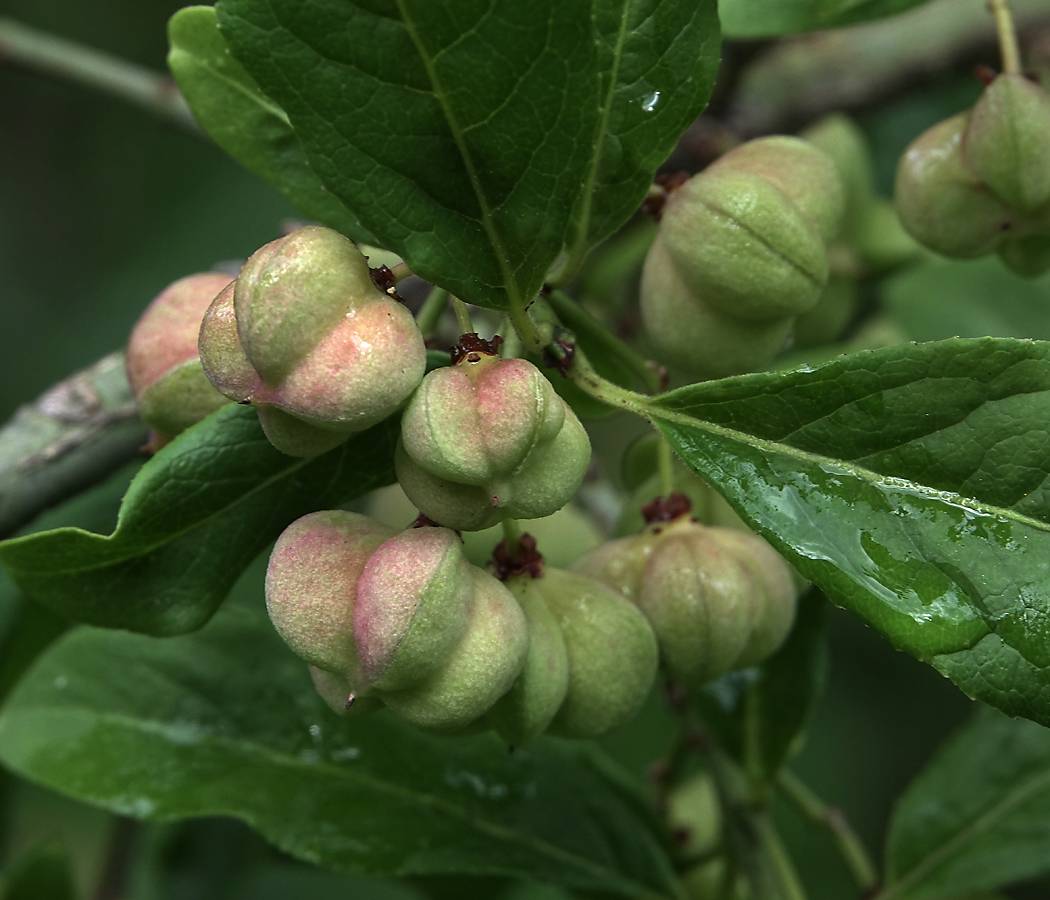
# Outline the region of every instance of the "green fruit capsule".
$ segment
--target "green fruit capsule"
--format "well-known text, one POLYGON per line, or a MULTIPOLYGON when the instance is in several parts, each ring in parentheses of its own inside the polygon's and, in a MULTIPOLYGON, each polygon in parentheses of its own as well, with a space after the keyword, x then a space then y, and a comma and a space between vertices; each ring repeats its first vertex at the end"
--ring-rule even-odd
POLYGON ((637 536, 614 541, 580 559, 574 569, 602 580, 636 603, 650 623, 659 643, 661 662, 669 677, 687 686, 703 684, 733 670, 757 664, 773 653, 785 639, 793 623, 798 590, 789 565, 758 536, 734 529, 702 526, 685 515, 670 523, 654 523, 637 536))
POLYGON ((1021 235, 1005 239, 998 250, 1000 257, 1009 268, 1023 277, 1030 278, 1041 275, 1050 269, 1050 233, 1021 235))
POLYGON ((972 110, 964 142, 965 157, 976 176, 1007 204, 1024 213, 1033 213, 1050 201, 1050 96, 1039 86, 1021 74, 1001 74, 989 84, 972 110))
MULTIPOLYGON (((846 208, 846 192, 834 159, 817 146, 800 138, 783 135, 774 135, 745 142, 719 158, 706 169, 704 175, 714 176, 728 169, 758 175, 783 194, 802 214, 815 223, 824 243, 830 243, 840 232, 846 208)), ((751 219, 745 218, 740 221, 746 226, 751 219)))
POLYGON ((197 338, 202 320, 215 297, 231 282, 229 276, 219 273, 200 273, 179 280, 170 285, 153 300, 136 323, 129 338, 126 361, 128 379, 143 418, 154 430, 151 447, 158 449, 184 430, 227 403, 228 399, 216 390, 205 376, 198 353, 197 338))
POLYGON ((395 534, 394 530, 356 513, 333 510, 312 513, 293 522, 280 536, 271 554, 267 570, 265 591, 268 612, 276 630, 295 653, 307 662, 323 670, 341 675, 357 693, 365 686, 354 638, 354 612, 358 582, 372 552, 395 534))
POLYGON ((565 698, 548 727, 550 734, 574 738, 596 737, 628 721, 638 712, 647 697, 655 677, 658 657, 655 637, 645 619, 631 603, 595 579, 548 566, 534 585, 546 601, 560 628, 568 654, 569 682, 565 698))
POLYGON ((768 179, 759 174, 724 163, 699 174, 668 197, 658 236, 689 292, 713 310, 749 322, 764 322, 794 316, 815 306, 828 277, 828 258, 818 224, 768 179))
POLYGON ((402 690, 420 684, 444 667, 465 633, 473 615, 474 585, 460 539, 448 528, 413 528, 392 536, 371 553, 357 581, 353 620, 354 641, 361 663, 362 685, 381 692, 402 690))
POLYGON ((383 702, 406 721, 422 729, 435 732, 451 732, 460 730, 474 723, 487 713, 500 698, 509 691, 525 665, 529 645, 528 626, 521 608, 505 586, 488 573, 470 566, 466 577, 474 597, 464 635, 440 670, 417 686, 406 690, 381 692, 383 702))
POLYGON ((394 413, 418 385, 425 371, 425 347, 411 313, 372 282, 367 260, 348 239, 326 227, 308 226, 261 248, 243 266, 232 296, 219 297, 202 323, 199 347, 205 372, 221 393, 240 402, 249 402, 260 410, 260 423, 275 446, 289 455, 308 456, 321 452, 394 413))
POLYGON ((705 302, 703 294, 692 291, 659 234, 651 246, 643 267, 640 295, 640 305, 643 323, 662 359, 697 378, 714 379, 767 368, 791 333, 793 318, 786 317, 760 323, 741 319, 715 310, 705 302))
POLYGON ((987 187, 969 167, 963 153, 963 145, 969 114, 963 113, 935 125, 917 138, 903 154, 898 167, 894 195, 894 202, 902 224, 915 239, 933 251, 954 258, 975 258, 994 251, 1006 235, 1020 225, 1021 217, 987 187))
POLYGON ((527 622, 529 642, 524 668, 509 692, 498 701, 485 719, 510 746, 525 746, 546 730, 564 702, 569 688, 569 659, 567 646, 559 624, 540 587, 542 580, 524 576, 509 579, 506 584, 521 606, 527 622))
POLYGON ((581 484, 590 460, 590 443, 583 426, 535 365, 520 359, 502 359, 489 353, 467 353, 457 364, 430 372, 410 401, 402 417, 402 434, 394 460, 398 479, 409 498, 430 519, 457 530, 482 530, 508 517, 529 519, 550 515, 567 503, 581 484))

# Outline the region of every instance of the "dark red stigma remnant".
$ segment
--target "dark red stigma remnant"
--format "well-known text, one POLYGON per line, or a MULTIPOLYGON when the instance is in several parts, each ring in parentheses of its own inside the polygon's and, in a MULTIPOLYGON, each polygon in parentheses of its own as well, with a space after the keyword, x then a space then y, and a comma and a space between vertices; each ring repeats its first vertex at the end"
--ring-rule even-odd
POLYGON ((664 206, 668 196, 688 181, 691 176, 688 172, 681 171, 676 173, 657 176, 654 180, 656 185, 663 188, 663 193, 648 197, 642 202, 641 211, 658 221, 661 219, 664 206))
POLYGON ((505 581, 511 577, 525 575, 535 578, 541 577, 543 573, 544 557, 536 550, 536 539, 527 533, 523 533, 518 540, 517 554, 513 558, 509 556, 505 540, 495 546, 493 553, 494 574, 501 581, 505 581))
POLYGON ((567 377, 573 361, 576 347, 574 337, 566 329, 558 328, 551 343, 543 349, 542 356, 543 363, 546 367, 556 369, 563 377, 567 377))
POLYGON ((454 366, 466 357, 470 357, 467 361, 476 362, 481 358, 475 354, 483 354, 489 356, 498 356, 498 349, 504 342, 501 336, 495 335, 491 341, 481 339, 477 333, 461 334, 456 346, 450 348, 451 361, 454 366))
POLYGON ((689 498, 681 492, 673 492, 665 497, 658 497, 649 503, 643 506, 641 510, 647 524, 658 522, 668 522, 673 521, 690 512, 692 503, 689 498))
POLYGON ((409 527, 414 529, 424 527, 441 527, 438 523, 434 521, 421 512, 417 518, 413 521, 409 527))
POLYGON ((369 268, 370 273, 373 283, 383 291, 399 302, 404 302, 402 298, 397 294, 396 287, 397 281, 392 271, 386 265, 381 265, 376 268, 369 268))
POLYGON ((985 87, 989 86, 999 74, 992 68, 983 64, 975 66, 975 73, 977 77, 985 87))

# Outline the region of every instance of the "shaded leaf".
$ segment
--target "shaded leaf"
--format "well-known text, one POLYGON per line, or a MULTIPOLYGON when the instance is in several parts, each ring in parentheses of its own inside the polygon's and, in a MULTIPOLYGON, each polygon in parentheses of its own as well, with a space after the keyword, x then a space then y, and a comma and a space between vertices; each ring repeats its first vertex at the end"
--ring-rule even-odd
POLYGON ((75 887, 72 866, 69 852, 61 845, 48 843, 36 847, 15 860, 0 885, 0 897, 4 900, 77 900, 78 894, 75 887))
POLYGON ((773 37, 786 34, 854 24, 895 14, 926 2, 928 0, 719 0, 719 14, 726 37, 742 38, 773 37))
POLYGON ((1050 730, 1026 721, 1011 720, 989 709, 981 709, 954 735, 910 785, 896 807, 890 826, 887 850, 887 886, 880 899, 932 900, 1002 886, 1050 872, 1050 730))
POLYGON ((909 339, 925 341, 955 337, 980 337, 985 336, 1050 339, 1050 276, 1033 279, 1023 278, 1008 270, 998 257, 991 256, 978 260, 962 261, 937 258, 910 267, 886 280, 881 287, 887 310, 909 339))
POLYGON ((155 634, 176 634, 197 628, 211 616, 246 565, 294 519, 316 509, 334 506, 393 481, 393 450, 400 423, 396 415, 323 455, 309 459, 290 457, 275 450, 263 434, 254 409, 230 404, 187 431, 153 457, 137 474, 123 500, 117 528, 105 537, 77 528, 62 528, 0 543, 0 560, 15 583, 31 598, 57 613, 82 622, 155 634))
POLYGON ((315 172, 385 246, 400 254, 418 275, 475 304, 500 308, 532 298, 561 247, 598 126, 598 88, 589 4, 543 0, 522 4, 513 0, 468 5, 447 0, 318 0, 305 7, 297 0, 223 0, 217 6, 221 28, 236 57, 286 112, 315 172))
POLYGON ((815 704, 822 691, 827 664, 826 627, 826 601, 818 592, 810 591, 800 599, 796 622, 784 645, 769 659, 757 668, 732 673, 694 692, 692 699, 705 724, 719 742, 739 761, 746 764, 752 774, 770 782, 800 744, 815 704))
POLYGON ((664 0, 599 0, 594 4, 598 43, 597 68, 601 83, 599 135, 587 172, 588 183, 581 197, 569 241, 570 245, 585 250, 612 234, 640 205, 658 167, 669 157, 683 131, 700 115, 710 95, 720 58, 720 34, 716 0, 683 3, 664 0))
POLYGON ((312 166, 325 184, 383 244, 399 253, 416 273, 469 302, 498 309, 526 303, 535 295, 566 242, 574 243, 574 256, 625 221, 640 202, 656 168, 707 100, 718 55, 717 23, 711 0, 687 4, 663 0, 602 0, 598 3, 498 0, 476 5, 446 0, 317 0, 306 15, 297 0, 220 0, 218 20, 235 55, 286 112, 312 166))
MULTIPOLYGON (((66 634, 23 680, 0 714, 0 758, 18 773, 90 803, 142 818, 165 820, 222 813, 243 819, 288 853, 330 868, 396 875, 458 873, 527 877, 634 898, 676 897, 673 875, 642 802, 613 777, 589 745, 550 740, 511 754, 491 733, 462 738, 428 737, 387 714, 337 718, 316 695, 305 667, 276 636, 257 597, 251 605, 229 603, 206 628, 182 637, 162 639, 85 627, 66 634)), ((245 583, 246 595, 261 594, 260 566, 245 583)))
POLYGON ((854 611, 899 647, 934 665, 967 692, 1008 713, 1050 724, 1050 445, 1044 432, 1050 417, 1050 343, 983 338, 908 345, 850 355, 812 369, 751 375, 691 386, 672 393, 653 403, 656 423, 686 461, 834 602, 854 611))
POLYGON ((357 241, 371 243, 375 240, 339 200, 327 191, 311 168, 284 112, 279 105, 262 93, 254 79, 230 53, 218 28, 214 7, 194 6, 179 10, 169 22, 168 33, 171 46, 168 63, 182 93, 199 124, 218 145, 237 161, 277 190, 303 213, 357 241))

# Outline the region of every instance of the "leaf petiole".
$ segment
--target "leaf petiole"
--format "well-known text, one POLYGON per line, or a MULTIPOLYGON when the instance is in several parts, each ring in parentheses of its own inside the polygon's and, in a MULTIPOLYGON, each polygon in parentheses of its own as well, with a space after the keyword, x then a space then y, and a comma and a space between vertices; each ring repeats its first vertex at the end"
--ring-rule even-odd
POLYGON ((803 782, 794 774, 785 769, 777 775, 777 785, 784 795, 809 822, 827 830, 838 851, 858 885, 864 891, 871 890, 878 882, 876 871, 866 848, 841 811, 826 804, 803 782))

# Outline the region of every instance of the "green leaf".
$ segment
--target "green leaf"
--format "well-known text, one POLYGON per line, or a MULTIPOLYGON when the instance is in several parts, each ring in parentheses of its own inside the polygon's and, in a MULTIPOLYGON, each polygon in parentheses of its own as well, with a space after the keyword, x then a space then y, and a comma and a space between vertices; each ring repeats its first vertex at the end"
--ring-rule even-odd
POLYGON ((938 340, 953 337, 979 337, 984 336, 1050 339, 1050 276, 1033 279, 1023 278, 1010 271, 995 255, 978 260, 961 261, 936 258, 908 268, 886 280, 881 288, 887 309, 909 339, 920 341, 938 340))
POLYGON ((178 11, 169 22, 168 33, 171 47, 168 63, 182 93, 199 124, 218 145, 237 161, 276 189, 306 215, 360 242, 373 243, 374 238, 339 200, 327 191, 311 168, 284 112, 279 105, 262 93, 254 79, 231 55, 217 26, 215 10, 209 6, 192 6, 178 11))
MULTIPOLYGON (((329 868, 394 875, 457 873, 526 877, 635 898, 677 897, 673 873, 657 838, 655 825, 639 799, 605 771, 607 765, 589 744, 550 740, 512 753, 490 733, 460 738, 426 736, 387 713, 344 718, 334 715, 314 692, 306 667, 279 640, 256 597, 252 603, 229 603, 206 627, 190 635, 164 639, 84 627, 65 635, 22 681, 0 715, 0 760, 20 774, 80 799, 121 813, 159 821, 222 813, 242 819, 288 853, 329 868)), ((261 567, 256 567, 244 593, 261 595, 261 567)))
POLYGON ((5 900, 76 900, 77 896, 70 857, 65 847, 51 843, 38 846, 18 858, 0 883, 0 899, 5 900))
POLYGON ((297 0, 223 0, 217 6, 221 28, 235 56, 285 110, 315 172, 385 246, 401 255, 418 275, 471 303, 500 308, 532 299, 561 247, 597 133, 599 94, 589 2, 495 0, 484 4, 437 0, 317 0, 305 7, 297 0))
POLYGON ((896 807, 889 829, 887 852, 887 886, 879 900, 930 900, 1006 885, 1050 872, 1050 833, 1046 827, 1050 817, 1050 731, 1033 723, 1009 719, 987 709, 981 709, 954 735, 910 785, 896 807))
POLYGON ((822 691, 827 664, 826 629, 826 601, 818 592, 812 591, 801 597, 796 622, 785 644, 768 660, 758 668, 730 674, 695 693, 692 699, 705 723, 720 743, 754 775, 768 782, 772 780, 789 757, 799 747, 815 704, 822 691))
POLYGON ((775 37, 786 34, 850 25, 899 13, 928 1, 926 0, 719 0, 719 13, 725 36, 733 38, 775 37))
POLYGON ((394 480, 392 458, 400 421, 396 415, 320 457, 302 459, 281 454, 266 440, 253 409, 230 404, 187 431, 153 457, 138 473, 124 497, 116 530, 106 537, 75 528, 62 528, 0 543, 0 562, 24 593, 53 611, 78 621, 154 634, 174 634, 193 630, 209 619, 245 566, 295 518, 320 508, 332 507, 394 480))
POLYGON ((1050 451, 1044 432, 1050 417, 1050 343, 988 338, 900 346, 854 354, 812 369, 750 375, 696 385, 673 392, 652 404, 656 423, 689 465, 724 494, 737 511, 836 603, 854 611, 899 647, 929 662, 968 693, 1008 713, 1050 724, 1050 451))
POLYGON ((285 110, 315 172, 385 246, 399 253, 417 274, 474 304, 497 308, 522 306, 533 298, 567 241, 575 243, 574 254, 627 219, 642 197, 656 167, 707 99, 717 52, 717 28, 711 0, 685 4, 662 0, 604 0, 596 5, 578 0, 497 0, 472 4, 453 0, 316 0, 305 15, 299 0, 219 0, 219 22, 235 56, 285 110))
POLYGON ((571 256, 582 257, 583 253, 618 229, 642 203, 657 168, 668 158, 681 135, 703 110, 711 93, 720 58, 720 35, 716 0, 695 0, 686 4, 661 0, 595 0, 594 14, 598 37, 598 72, 601 80, 600 141, 596 143, 587 171, 587 184, 581 197, 569 241, 571 256))

